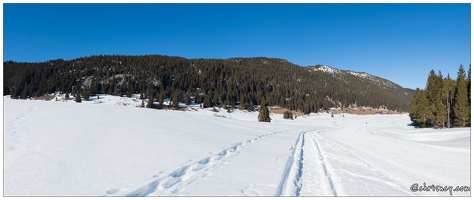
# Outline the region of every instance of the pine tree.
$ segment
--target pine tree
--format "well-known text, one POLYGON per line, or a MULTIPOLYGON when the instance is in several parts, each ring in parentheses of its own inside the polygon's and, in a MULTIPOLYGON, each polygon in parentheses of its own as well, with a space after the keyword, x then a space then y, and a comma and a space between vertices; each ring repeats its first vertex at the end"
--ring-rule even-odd
POLYGON ((206 95, 204 99, 203 106, 203 108, 207 108, 211 106, 211 100, 209 95, 206 95))
POLYGON ((88 91, 87 90, 83 90, 83 97, 85 101, 89 101, 90 97, 88 91))
POLYGON ((149 96, 147 107, 148 108, 153 108, 153 102, 154 98, 153 100, 153 95, 149 94, 148 96, 149 96))
MULTIPOLYGON (((441 91, 442 87, 442 76, 440 71, 438 77, 432 69, 429 74, 425 91, 426 97, 428 101, 428 107, 426 111, 431 113, 428 114, 431 116, 436 116, 437 114, 438 108, 440 108, 440 104, 442 104, 440 98, 441 91)), ((426 127, 430 127, 434 125, 439 125, 435 122, 438 122, 435 117, 433 117, 426 121, 426 127)))
POLYGON ((471 65, 469 65, 469 68, 467 76, 468 76, 467 79, 468 97, 468 103, 470 107, 471 103, 471 65))
POLYGON ((127 97, 129 97, 129 99, 132 95, 133 91, 133 87, 132 82, 133 84, 132 80, 133 82, 132 78, 128 77, 127 80, 127 97))
POLYGON ((270 122, 271 120, 270 116, 269 115, 269 111, 267 105, 266 107, 266 103, 263 99, 260 105, 258 118, 259 122, 270 122))
POLYGON ((434 118, 434 116, 431 111, 428 101, 428 100, 424 91, 418 88, 417 87, 413 98, 410 103, 409 114, 410 118, 412 121, 414 126, 419 126, 423 128, 428 126, 430 120, 434 118))
POLYGON ((434 116, 431 107, 424 91, 420 90, 419 102, 418 106, 417 113, 418 118, 416 120, 420 123, 420 127, 424 128, 430 126, 430 122, 434 119, 434 116))
POLYGON ((458 72, 458 77, 456 83, 455 94, 454 115, 454 122, 457 126, 461 127, 465 127, 470 126, 470 108, 468 100, 468 92, 467 90, 468 88, 466 84, 465 75, 466 77, 465 72, 462 65, 461 65, 458 72))
POLYGON ((246 102, 243 94, 240 95, 239 108, 241 110, 245 110, 247 109, 246 104, 246 102))
POLYGON ((435 97, 430 104, 434 105, 434 121, 432 122, 436 127, 443 128, 445 127, 447 116, 447 111, 443 101, 442 102, 443 92, 443 77, 441 73, 441 71, 440 70, 438 74, 435 78, 435 88, 436 86, 435 93, 435 97))
POLYGON ((163 94, 161 90, 158 94, 158 92, 154 93, 156 94, 155 100, 156 99, 158 103, 158 107, 157 108, 161 109, 163 106, 163 94))
POLYGON ((78 103, 79 103, 83 102, 81 100, 81 96, 78 92, 75 97, 75 101, 78 103))
POLYGON ((445 119, 447 129, 452 127, 453 117, 453 103, 455 88, 455 81, 451 79, 450 75, 448 74, 447 78, 444 79, 443 82, 442 96, 441 99, 443 102, 444 106, 446 110, 445 119))
POLYGON ((448 113, 446 107, 446 105, 442 104, 444 103, 440 101, 436 101, 436 105, 435 106, 436 110, 436 114, 434 116, 434 123, 436 127, 443 128, 446 126, 448 113))
POLYGON ((132 95, 132 90, 130 85, 127 91, 127 97, 129 97, 129 99, 132 95))
POLYGON ((185 99, 185 103, 186 105, 190 105, 191 103, 191 98, 189 94, 190 93, 187 93, 185 99))
POLYGON ((179 109, 179 99, 180 93, 181 92, 177 91, 172 95, 172 99, 171 106, 177 109, 179 109))
POLYGON ((411 121, 414 126, 418 126, 419 124, 418 120, 417 122, 418 116, 418 112, 417 114, 419 103, 420 93, 420 89, 418 88, 416 88, 414 95, 410 102, 409 109, 409 116, 411 121))
POLYGON ((285 111, 283 114, 283 118, 285 119, 289 119, 293 120, 293 113, 289 111, 285 111))

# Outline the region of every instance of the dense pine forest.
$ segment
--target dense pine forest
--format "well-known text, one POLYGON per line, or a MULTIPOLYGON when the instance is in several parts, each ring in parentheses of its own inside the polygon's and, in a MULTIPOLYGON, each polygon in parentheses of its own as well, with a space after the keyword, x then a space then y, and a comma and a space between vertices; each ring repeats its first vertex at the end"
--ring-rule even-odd
POLYGON ((189 104, 193 100, 205 107, 216 106, 228 106, 233 107, 238 105, 242 109, 253 110, 253 105, 258 105, 263 101, 272 106, 279 106, 307 113, 314 112, 331 107, 346 107, 351 104, 355 103, 360 106, 368 106, 376 108, 383 105, 389 109, 408 112, 410 100, 413 96, 413 90, 403 88, 384 79, 377 77, 376 81, 367 79, 350 73, 335 75, 311 69, 320 66, 302 67, 281 59, 260 57, 254 58, 206 59, 190 59, 157 55, 135 56, 111 55, 99 55, 97 56, 83 57, 67 61, 60 59, 34 63, 8 61, 4 63, 4 95, 22 99, 37 97, 56 92, 74 95, 79 95, 86 100, 92 95, 99 94, 124 95, 129 97, 133 94, 140 94, 140 98, 158 102, 156 105, 162 105, 163 99, 168 98, 177 106, 177 101, 189 104), (379 82, 390 82, 388 86, 379 82))
POLYGON ((453 80, 449 74, 444 79, 440 70, 437 75, 433 69, 429 74, 426 87, 424 90, 417 88, 410 104, 409 114, 414 126, 427 127, 447 128, 456 127, 470 127, 470 109, 471 95, 470 90, 471 78, 471 67, 469 66, 467 77, 463 66, 461 65, 458 70, 457 79, 453 80))

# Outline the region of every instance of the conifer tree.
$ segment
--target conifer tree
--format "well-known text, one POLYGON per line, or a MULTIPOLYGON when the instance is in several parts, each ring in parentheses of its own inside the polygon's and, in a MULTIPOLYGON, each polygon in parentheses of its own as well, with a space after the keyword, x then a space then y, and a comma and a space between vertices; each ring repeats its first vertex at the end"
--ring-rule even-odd
POLYGON ((240 95, 239 108, 241 110, 245 110, 247 109, 246 104, 246 102, 243 94, 240 95))
POLYGON ((78 92, 75 96, 75 100, 77 103, 81 103, 82 101, 81 100, 81 96, 78 92))
POLYGON ((436 86, 435 93, 435 98, 431 100, 430 104, 432 104, 435 108, 433 113, 434 115, 434 121, 432 122, 436 127, 443 128, 445 127, 447 116, 447 111, 443 101, 442 102, 443 92, 442 94, 443 88, 443 77, 441 73, 441 71, 440 70, 438 74, 435 78, 435 88, 436 86))
POLYGON ((160 104, 158 105, 163 105, 164 98, 164 94, 162 89, 159 93, 155 93, 157 94, 156 98, 158 103, 160 104))
POLYGON ((454 122, 457 126, 462 127, 470 126, 470 107, 468 101, 468 88, 466 84, 465 76, 465 72, 462 65, 461 65, 458 72, 458 77, 456 83, 455 94, 454 115, 454 122))
POLYGON ((419 103, 418 109, 417 110, 417 114, 418 118, 416 120, 420 123, 420 127, 424 128, 430 126, 430 122, 433 120, 434 116, 430 105, 427 97, 425 91, 420 90, 419 103))
POLYGON ((179 108, 179 99, 180 93, 181 92, 177 91, 172 95, 172 99, 171 106, 177 109, 179 108))
POLYGON ((127 91, 127 97, 129 97, 129 99, 132 95, 132 90, 130 85, 127 91))
POLYGON ((471 65, 469 65, 468 73, 467 75, 468 77, 467 76, 467 81, 466 85, 467 83, 468 93, 468 103, 470 107, 471 103, 471 65))
POLYGON ((153 102, 154 98, 153 100, 153 95, 149 94, 148 96, 149 96, 147 107, 148 108, 153 108, 153 102))
POLYGON ((293 113, 289 111, 285 111, 283 114, 283 118, 285 119, 289 119, 293 120, 293 113))
MULTIPOLYGON (((428 105, 428 107, 426 111, 431 113, 428 114, 431 116, 436 116, 441 103, 440 101, 440 97, 442 86, 442 77, 438 77, 442 76, 440 71, 438 76, 435 74, 434 70, 431 70, 429 74, 425 91, 426 97, 428 101, 427 107, 428 105)), ((438 120, 437 119, 433 117, 426 121, 426 126, 430 127, 436 124, 437 124, 438 120)))
POLYGON ((428 101, 428 100, 424 91, 418 88, 417 87, 413 98, 410 103, 409 113, 411 113, 409 115, 412 121, 414 126, 419 126, 423 128, 428 126, 430 120, 434 118, 434 116, 431 111, 428 101))
POLYGON ((186 105, 190 105, 191 103, 191 98, 189 94, 190 93, 187 93, 185 99, 185 103, 186 105))
POLYGON ((207 108, 211 106, 211 100, 209 95, 206 95, 204 99, 203 106, 203 108, 207 108))
POLYGON ((453 103, 455 88, 455 81, 451 79, 450 75, 448 73, 448 75, 443 81, 442 95, 441 99, 443 103, 446 110, 445 119, 446 126, 447 128, 451 128, 452 127, 453 117, 453 103))
POLYGON ((85 101, 89 101, 90 97, 88 91, 87 90, 83 90, 83 97, 85 101))
POLYGON ((263 99, 260 105, 258 118, 259 122, 270 122, 271 120, 270 116, 269 115, 269 111, 267 105, 266 107, 266 103, 263 99))

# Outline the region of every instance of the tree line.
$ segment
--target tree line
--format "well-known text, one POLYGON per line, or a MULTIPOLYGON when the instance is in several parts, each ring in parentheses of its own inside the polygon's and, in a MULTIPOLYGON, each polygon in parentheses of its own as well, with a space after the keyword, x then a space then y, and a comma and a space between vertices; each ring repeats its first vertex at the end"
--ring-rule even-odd
POLYGON ((205 107, 218 106, 239 107, 246 110, 253 110, 255 105, 259 105, 261 100, 265 100, 268 105, 276 105, 293 110, 298 110, 304 113, 317 112, 321 109, 327 109, 334 106, 336 101, 345 106, 355 102, 361 106, 377 107, 384 105, 393 110, 408 111, 411 94, 402 88, 398 91, 394 92, 393 88, 384 88, 358 77, 349 74, 341 78, 336 78, 325 73, 316 71, 310 72, 308 68, 299 66, 282 59, 261 57, 251 58, 205 59, 189 59, 178 57, 155 55, 136 56, 116 55, 97 55, 69 60, 60 59, 34 63, 10 61, 4 62, 4 95, 22 99, 36 97, 56 92, 87 97, 97 94, 109 94, 129 97, 133 94, 140 94, 140 98, 155 102, 158 106, 162 104, 163 99, 170 98, 175 107, 179 101, 189 104, 192 100, 205 107))
POLYGON ((431 70, 428 77, 426 86, 424 90, 417 88, 413 98, 410 103, 409 114, 414 126, 427 127, 447 128, 456 127, 470 127, 470 100, 471 94, 470 90, 471 76, 471 67, 469 66, 467 77, 463 65, 460 65, 456 79, 454 81, 449 74, 444 78, 440 70, 437 75, 434 70, 431 70))

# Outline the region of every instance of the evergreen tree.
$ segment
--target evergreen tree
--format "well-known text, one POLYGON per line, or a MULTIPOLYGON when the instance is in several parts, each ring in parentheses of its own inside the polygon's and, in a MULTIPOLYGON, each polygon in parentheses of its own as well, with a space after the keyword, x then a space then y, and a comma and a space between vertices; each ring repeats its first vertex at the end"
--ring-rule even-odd
POLYGON ((148 108, 153 108, 153 102, 154 98, 153 100, 153 95, 149 94, 151 95, 147 95, 149 96, 147 107, 148 108))
POLYGON ((452 127, 453 119, 453 103, 455 88, 455 81, 451 79, 450 75, 448 74, 447 78, 444 79, 443 82, 442 96, 441 99, 443 103, 446 110, 445 115, 445 121, 447 129, 452 127))
POLYGON ((467 79, 468 97, 468 103, 470 107, 471 103, 471 65, 469 65, 468 73, 467 76, 468 76, 467 79))
POLYGON ((172 99, 171 106, 177 109, 179 109, 179 99, 180 93, 181 92, 177 91, 172 95, 172 99))
POLYGON ((190 93, 187 93, 185 99, 185 103, 186 105, 190 105, 191 103, 191 98, 189 94, 190 93))
POLYGON ((454 116, 454 122, 457 126, 461 127, 465 127, 470 126, 470 108, 468 100, 468 89, 465 78, 465 72, 462 65, 461 65, 458 72, 458 77, 456 83, 455 93, 454 116))
POLYGON ((271 120, 269 113, 268 107, 266 106, 266 102, 263 100, 262 100, 260 105, 258 118, 259 122, 270 122, 271 120))
POLYGON ((442 102, 443 92, 443 77, 441 73, 441 71, 440 70, 438 74, 435 78, 435 88, 436 86, 435 93, 435 98, 431 100, 430 104, 435 108, 433 113, 434 115, 434 121, 431 123, 437 127, 442 128, 440 127, 444 128, 446 123, 447 115, 447 111, 443 101, 442 102))
MULTIPOLYGON (((442 104, 440 99, 442 86, 442 76, 440 71, 438 77, 432 69, 429 74, 425 91, 426 97, 428 101, 428 107, 426 111, 431 113, 428 114, 431 116, 436 116, 437 114, 438 109, 442 108, 442 104)), ((436 122, 442 121, 435 118, 433 117, 426 121, 426 127, 430 127, 434 125, 438 125, 436 122)))
POLYGON ((210 95, 206 95, 204 99, 203 106, 203 108, 207 108, 211 106, 211 100, 209 96, 210 95))
POLYGON ((243 94, 240 95, 239 108, 241 110, 246 110, 247 108, 245 99, 243 94))
POLYGON ((430 126, 430 122, 434 119, 434 116, 430 105, 429 104, 428 98, 426 97, 426 93, 420 89, 419 104, 417 111, 417 115, 418 117, 416 120, 420 123, 420 127, 424 128, 430 126))
POLYGON ((293 120, 293 113, 289 111, 285 111, 283 114, 283 118, 285 119, 289 119, 293 120))
POLYGON ((130 85, 127 91, 127 97, 129 97, 129 99, 132 95, 132 90, 130 85))
POLYGON ((89 101, 90 97, 88 91, 87 90, 83 90, 83 97, 85 101, 89 101))
POLYGON ((158 95, 157 99, 159 103, 160 106, 163 106, 164 96, 164 94, 162 90, 161 90, 159 94, 158 95))
POLYGON ((81 100, 81 96, 78 92, 75 96, 75 100, 77 103, 81 103, 82 101, 81 100))
POLYGON ((412 121, 414 126, 419 126, 423 128, 428 126, 430 120, 434 118, 434 116, 431 111, 428 101, 428 100, 424 91, 418 88, 417 87, 413 98, 410 103, 409 114, 410 118, 412 121))

